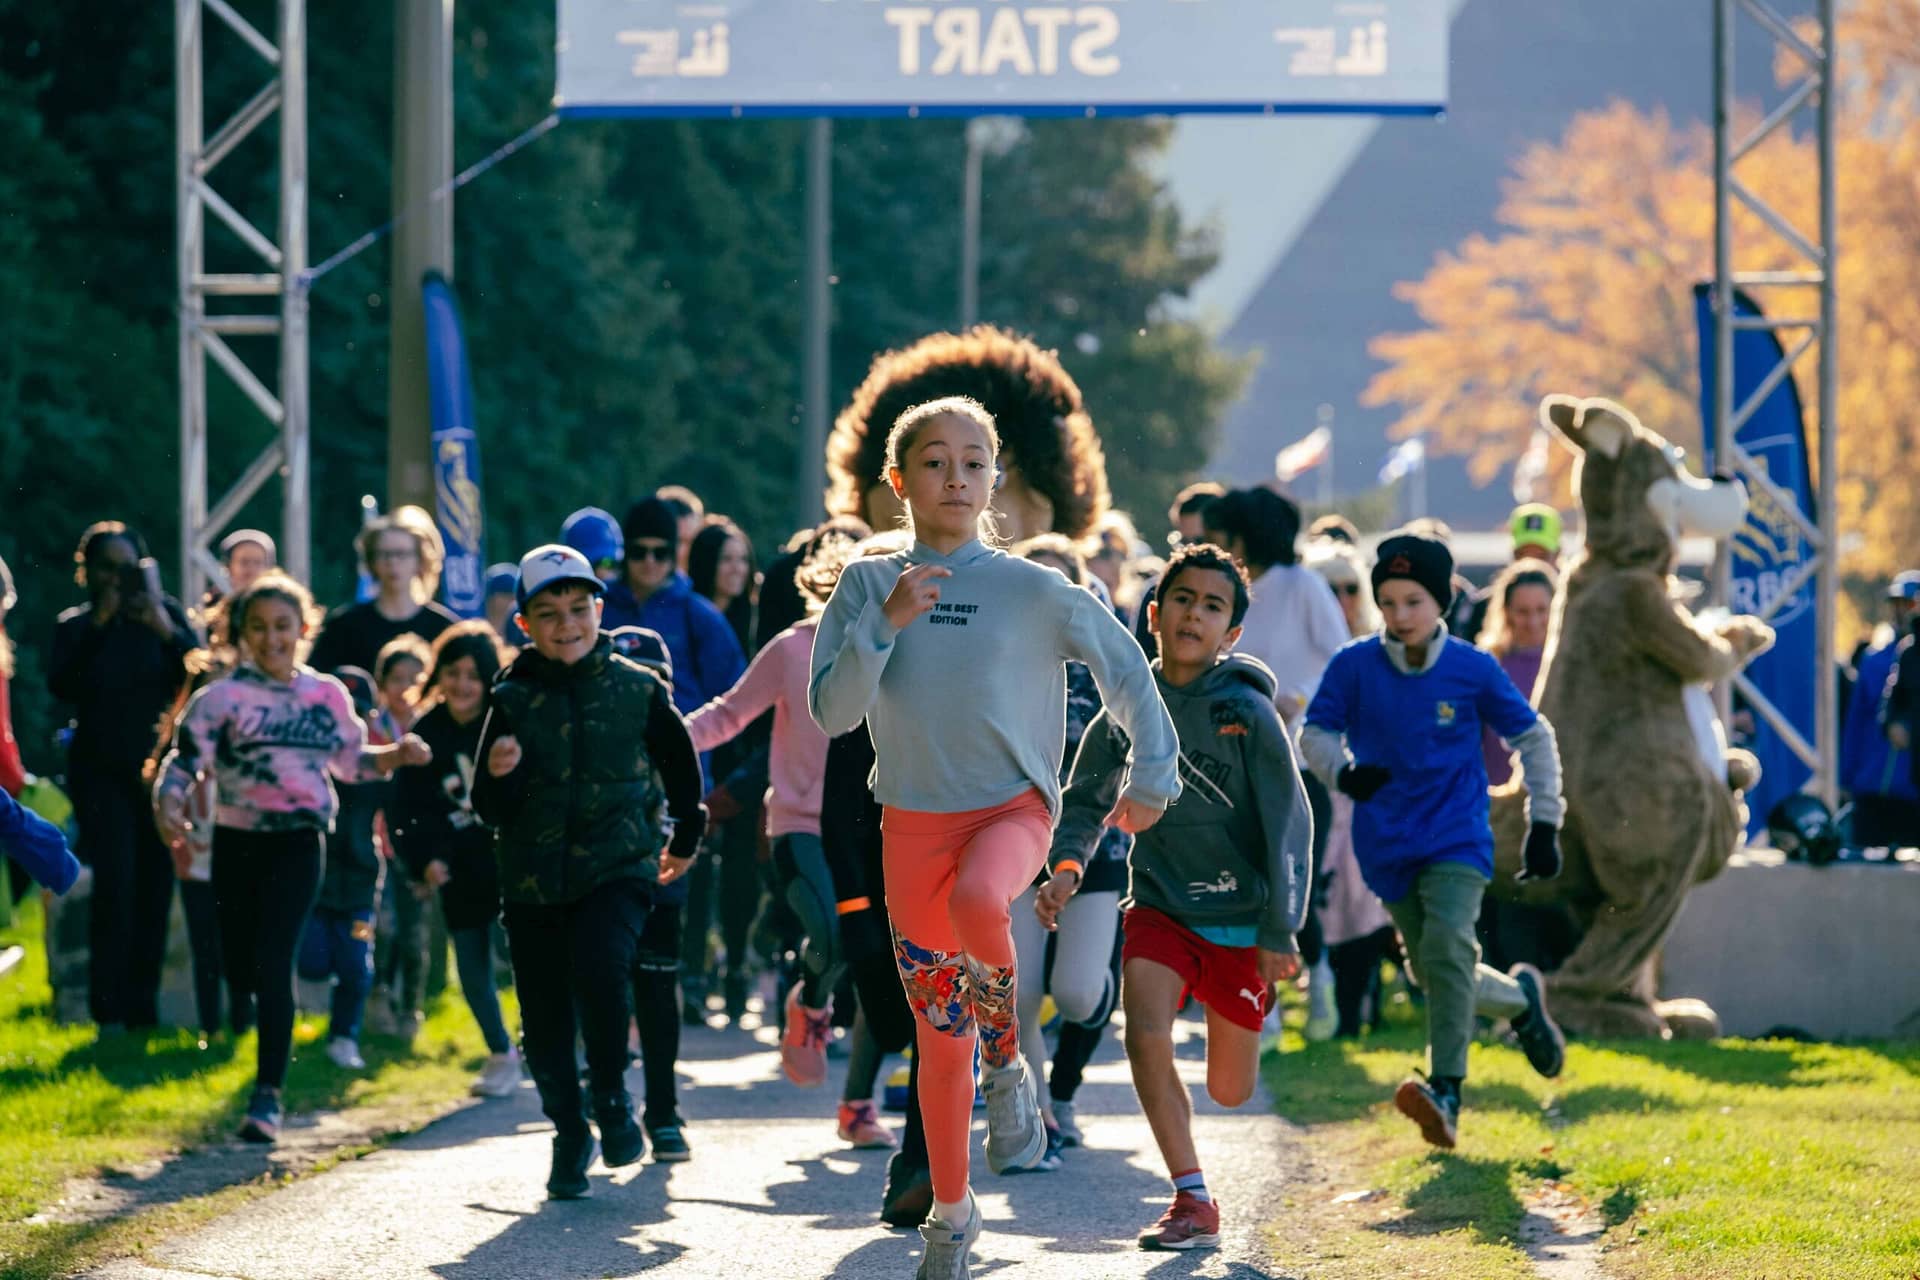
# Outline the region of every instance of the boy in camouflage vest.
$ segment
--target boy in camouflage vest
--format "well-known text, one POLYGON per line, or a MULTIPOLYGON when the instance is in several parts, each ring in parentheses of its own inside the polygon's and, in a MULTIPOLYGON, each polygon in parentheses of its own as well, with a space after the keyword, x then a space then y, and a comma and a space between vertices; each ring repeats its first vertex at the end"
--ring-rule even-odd
POLYGON ((523 1055, 556 1132, 547 1191, 554 1200, 584 1197, 596 1148, 574 1055, 576 1029, 583 1040, 601 1151, 609 1168, 636 1163, 646 1148, 624 1083, 631 1004, 629 977, 640 935, 659 887, 684 874, 698 850, 706 819, 697 754, 665 685, 654 674, 614 652, 599 626, 603 586, 579 551, 543 545, 521 560, 517 617, 532 643, 498 679, 482 741, 472 800, 476 812, 494 828, 499 880, 522 1014, 523 1055))

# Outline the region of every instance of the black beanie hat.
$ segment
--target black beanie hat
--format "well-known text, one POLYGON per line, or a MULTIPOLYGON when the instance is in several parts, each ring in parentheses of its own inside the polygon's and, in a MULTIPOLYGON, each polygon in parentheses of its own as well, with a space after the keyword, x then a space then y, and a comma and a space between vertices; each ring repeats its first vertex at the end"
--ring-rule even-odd
POLYGON ((1388 537, 1379 544, 1371 574, 1371 582, 1376 601, 1382 584, 1391 579, 1410 579, 1425 588, 1444 612, 1452 601, 1453 560, 1447 546, 1438 540, 1418 535, 1401 533, 1388 537))
POLYGON ((663 540, 670 546, 678 546, 678 515, 669 503, 657 497, 650 497, 630 506, 622 523, 623 536, 630 542, 642 538, 654 538, 663 540))

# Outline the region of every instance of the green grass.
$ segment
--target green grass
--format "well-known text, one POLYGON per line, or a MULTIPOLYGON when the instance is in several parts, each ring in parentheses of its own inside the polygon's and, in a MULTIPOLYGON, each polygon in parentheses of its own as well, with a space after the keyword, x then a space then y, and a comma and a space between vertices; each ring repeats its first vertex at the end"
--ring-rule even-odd
MULTIPOLYGON (((1 940, 25 945, 29 959, 0 983, 0 1265, 8 1276, 62 1275, 81 1263, 135 1249, 164 1230, 188 1224, 247 1193, 240 1189, 139 1211, 130 1222, 35 1225, 25 1220, 59 1200, 70 1178, 114 1173, 213 1140, 225 1141, 236 1127, 252 1085, 255 1037, 220 1036, 206 1042, 188 1030, 101 1037, 92 1025, 60 1026, 51 1019, 38 906, 29 906, 1 940)), ((321 1053, 324 1018, 302 1017, 285 1092, 288 1112, 365 1107, 387 1133, 406 1131, 464 1094, 486 1051, 464 1002, 452 991, 437 1003, 412 1054, 396 1042, 370 1037, 362 1048, 370 1069, 364 1074, 339 1071, 321 1053)), ((510 1023, 514 1015, 511 992, 503 994, 510 1023)))
POLYGON ((1551 1181, 1595 1207, 1606 1224, 1604 1275, 1627 1277, 1741 1278, 1806 1276, 1908 1280, 1920 1272, 1920 1044, 1831 1045, 1730 1040, 1713 1043, 1579 1043, 1570 1047, 1565 1072, 1553 1082, 1535 1076, 1517 1050, 1482 1042, 1473 1049, 1458 1151, 1435 1153, 1388 1102, 1392 1089, 1419 1061, 1421 1037, 1404 1007, 1387 1033, 1358 1042, 1305 1045, 1289 1032, 1286 1054, 1269 1054, 1264 1069, 1282 1115, 1309 1126, 1309 1142, 1339 1168, 1342 1181, 1321 1199, 1349 1190, 1384 1189, 1387 1197, 1327 1213, 1312 1205, 1303 1225, 1280 1228, 1282 1244, 1318 1254, 1315 1280, 1383 1273, 1497 1276, 1530 1274, 1512 1233, 1524 1215, 1523 1197, 1551 1181))

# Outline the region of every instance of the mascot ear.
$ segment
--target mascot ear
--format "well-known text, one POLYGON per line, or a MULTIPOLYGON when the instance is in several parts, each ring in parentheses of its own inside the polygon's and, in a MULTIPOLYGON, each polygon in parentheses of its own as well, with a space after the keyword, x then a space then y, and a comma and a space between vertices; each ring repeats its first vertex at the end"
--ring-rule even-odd
POLYGON ((1598 453, 1610 459, 1618 457, 1635 430, 1634 419, 1625 409, 1611 401, 1599 398, 1579 399, 1564 395, 1551 395, 1542 400, 1539 412, 1540 423, 1582 453, 1598 453))

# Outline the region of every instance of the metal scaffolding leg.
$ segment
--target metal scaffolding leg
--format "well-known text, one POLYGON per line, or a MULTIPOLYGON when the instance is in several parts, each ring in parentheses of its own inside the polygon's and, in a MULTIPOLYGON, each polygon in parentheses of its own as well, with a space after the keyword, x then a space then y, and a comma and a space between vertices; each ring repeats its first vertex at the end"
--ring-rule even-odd
POLYGON ((223 0, 175 0, 180 442, 182 595, 189 604, 198 603, 210 581, 224 584, 224 569, 212 552, 213 542, 272 475, 283 479, 280 563, 303 582, 310 574, 308 333, 307 302, 301 277, 307 266, 307 210, 305 0, 279 0, 276 41, 271 41, 223 0), (209 357, 273 426, 276 438, 217 502, 210 502, 208 472, 208 408, 206 365, 209 357), (277 111, 280 118, 278 240, 270 239, 220 196, 209 180, 217 165, 277 111), (203 90, 208 15, 218 20, 270 69, 268 82, 209 137, 205 132, 203 90), (207 273, 205 216, 211 211, 262 261, 259 273, 207 273), (278 337, 278 389, 270 390, 226 340, 231 337, 278 337), (210 311, 211 298, 278 297, 279 314, 210 311))
MULTIPOLYGON (((1734 404, 1735 290, 1817 291, 1818 315, 1810 318, 1799 308, 1762 307, 1768 318, 1741 317, 1739 326, 1798 331, 1802 340, 1782 343, 1787 367, 1817 344, 1817 512, 1803 530, 1809 545, 1816 605, 1816 720, 1814 742, 1806 743, 1742 675, 1732 683, 1813 770, 1812 788, 1830 806, 1837 802, 1837 696, 1834 645, 1838 583, 1838 517, 1836 508, 1835 191, 1834 158, 1834 0, 1816 0, 1817 45, 1811 44, 1765 0, 1714 0, 1714 113, 1716 224, 1714 305, 1716 341, 1713 434, 1715 465, 1738 475, 1752 488, 1774 488, 1763 470, 1736 442, 1737 433, 1766 397, 1757 394, 1741 405, 1734 404), (1810 239, 1736 177, 1738 161, 1794 119, 1809 102, 1815 112, 1819 201, 1818 240, 1810 239), (1743 16, 1770 35, 1779 54, 1803 73, 1778 106, 1742 137, 1735 139, 1735 51, 1743 16), (1805 261, 1804 270, 1740 271, 1736 265, 1734 214, 1736 203, 1754 215, 1805 261)), ((1714 598, 1725 605, 1732 600, 1732 559, 1723 546, 1714 566, 1714 598)), ((1798 595, 1799 586, 1778 592, 1766 606, 1769 615, 1798 595)))

